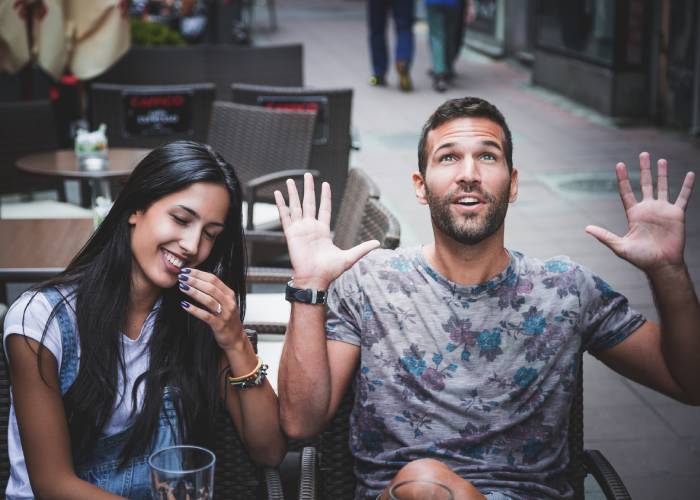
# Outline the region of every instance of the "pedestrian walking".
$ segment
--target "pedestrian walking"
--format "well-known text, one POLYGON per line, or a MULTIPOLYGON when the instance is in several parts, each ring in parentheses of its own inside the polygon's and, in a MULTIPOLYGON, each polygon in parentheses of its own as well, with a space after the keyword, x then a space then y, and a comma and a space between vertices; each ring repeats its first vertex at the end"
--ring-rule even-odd
POLYGON ((388 49, 386 35, 386 27, 390 11, 392 15, 396 34, 395 60, 396 69, 399 76, 399 88, 403 91, 411 91, 413 87, 410 71, 414 48, 413 25, 415 11, 414 0, 368 0, 368 18, 369 38, 372 72, 369 82, 371 86, 386 86, 386 75, 389 65, 388 49))
POLYGON ((462 30, 463 16, 464 8, 461 0, 425 0, 427 21, 429 30, 429 42, 432 60, 432 66, 433 88, 439 92, 445 92, 448 88, 448 81, 454 77, 454 64, 459 49, 458 38, 462 30))

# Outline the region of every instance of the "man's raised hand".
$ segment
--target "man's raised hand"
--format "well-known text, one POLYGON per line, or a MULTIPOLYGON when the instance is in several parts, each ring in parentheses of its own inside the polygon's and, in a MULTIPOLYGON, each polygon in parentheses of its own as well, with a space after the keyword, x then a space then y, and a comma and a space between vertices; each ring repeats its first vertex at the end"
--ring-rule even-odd
POLYGON ((668 191, 667 162, 663 158, 657 161, 657 197, 654 199, 654 188, 649 154, 643 151, 640 155, 640 178, 642 197, 641 201, 637 200, 631 186, 626 166, 623 162, 616 165, 619 192, 628 221, 628 232, 621 237, 598 226, 587 226, 586 231, 607 246, 616 254, 644 271, 649 272, 669 266, 684 265, 683 254, 685 242, 685 209, 692 192, 695 176, 693 172, 687 172, 680 192, 674 203, 668 201, 668 191))
POLYGON ((296 286, 326 289, 330 283, 370 251, 379 247, 379 242, 375 240, 367 241, 347 250, 343 250, 334 245, 330 232, 331 210, 331 191, 328 183, 323 182, 318 214, 316 212, 316 203, 313 176, 307 172, 304 177, 304 186, 303 203, 299 198, 295 183, 291 179, 287 180, 289 206, 286 205, 284 198, 279 190, 274 193, 281 222, 287 242, 290 259, 293 269, 296 286))

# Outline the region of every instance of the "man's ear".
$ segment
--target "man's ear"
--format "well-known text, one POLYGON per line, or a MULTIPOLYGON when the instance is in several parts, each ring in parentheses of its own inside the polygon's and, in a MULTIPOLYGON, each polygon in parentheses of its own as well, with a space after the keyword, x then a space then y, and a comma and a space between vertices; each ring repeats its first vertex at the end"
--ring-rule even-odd
POLYGON ((129 216, 128 222, 131 226, 137 223, 140 218, 143 214, 143 210, 137 210, 129 216))
POLYGON ((412 180, 414 187, 416 197, 419 203, 425 205, 427 204, 427 196, 425 182, 422 174, 418 171, 414 171, 412 174, 412 180))
POLYGON ((510 186, 510 190, 509 203, 513 203, 517 200, 518 192, 518 171, 514 166, 511 173, 510 186))

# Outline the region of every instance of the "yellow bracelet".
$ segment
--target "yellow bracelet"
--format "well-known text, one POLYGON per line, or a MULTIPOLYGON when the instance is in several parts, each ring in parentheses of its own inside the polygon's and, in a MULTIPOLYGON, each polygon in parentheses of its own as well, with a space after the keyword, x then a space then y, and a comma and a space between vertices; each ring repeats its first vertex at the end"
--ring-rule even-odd
MULTIPOLYGON (((254 370, 248 374, 241 376, 237 377, 233 377, 232 374, 227 376, 227 382, 230 384, 241 382, 249 379, 257 377, 257 375, 263 363, 262 359, 258 356, 256 356, 258 361, 256 366, 254 370)), ((230 371, 229 369, 229 373, 233 373, 230 371)))

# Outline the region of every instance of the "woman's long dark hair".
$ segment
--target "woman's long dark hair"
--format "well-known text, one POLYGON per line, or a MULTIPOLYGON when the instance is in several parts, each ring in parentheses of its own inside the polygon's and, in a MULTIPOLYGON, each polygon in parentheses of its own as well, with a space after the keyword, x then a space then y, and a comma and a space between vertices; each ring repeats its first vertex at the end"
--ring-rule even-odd
POLYGON ((186 141, 178 141, 155 149, 141 161, 131 174, 109 213, 91 238, 62 273, 38 287, 64 286, 75 294, 75 310, 80 342, 80 365, 76 380, 63 397, 69 428, 74 459, 78 465, 89 456, 109 419, 117 402, 126 397, 132 397, 133 408, 137 408, 137 390, 140 384, 145 384, 143 408, 134 418, 129 437, 122 454, 123 461, 144 452, 150 445, 158 429, 160 411, 166 386, 178 413, 181 434, 185 442, 211 444, 210 432, 219 398, 219 358, 221 353, 208 326, 187 314, 178 304, 183 297, 176 287, 164 289, 150 342, 150 368, 136 380, 132 394, 121 394, 118 387, 119 373, 124 377, 126 369, 121 347, 122 334, 125 330, 131 285, 132 255, 129 216, 138 210, 144 210, 164 196, 180 191, 197 182, 215 183, 226 187, 230 201, 224 229, 218 236, 209 256, 198 268, 216 275, 236 293, 242 321, 245 310, 245 246, 241 215, 241 189, 233 168, 207 145, 186 141))

